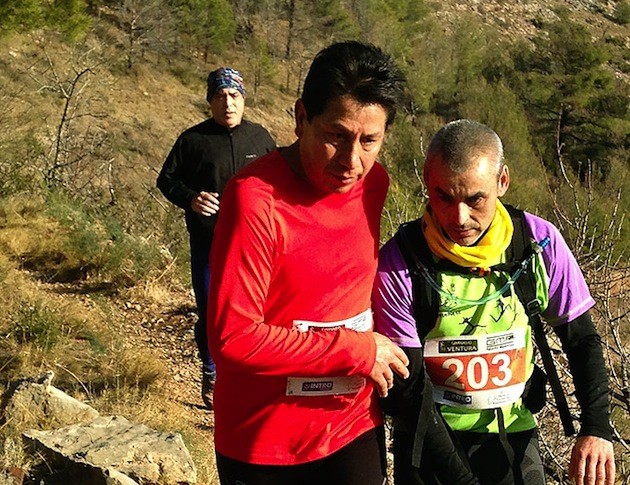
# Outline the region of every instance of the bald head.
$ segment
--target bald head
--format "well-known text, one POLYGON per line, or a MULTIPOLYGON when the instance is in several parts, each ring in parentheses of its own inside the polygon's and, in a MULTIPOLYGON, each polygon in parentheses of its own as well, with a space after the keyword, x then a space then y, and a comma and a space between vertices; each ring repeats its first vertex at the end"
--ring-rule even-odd
POLYGON ((443 164, 453 172, 461 173, 467 170, 481 157, 485 157, 495 163, 497 178, 500 174, 503 163, 503 147, 499 136, 489 127, 478 122, 466 119, 460 119, 447 124, 434 135, 428 147, 424 169, 425 175, 430 166, 437 163, 443 164))
POLYGON ((447 124, 434 136, 428 148, 424 172, 424 179, 433 218, 450 240, 462 246, 470 246, 476 244, 490 226, 497 210, 497 200, 505 194, 509 186, 510 178, 508 167, 503 162, 503 153, 501 141, 495 132, 483 124, 468 120, 459 120, 447 124))

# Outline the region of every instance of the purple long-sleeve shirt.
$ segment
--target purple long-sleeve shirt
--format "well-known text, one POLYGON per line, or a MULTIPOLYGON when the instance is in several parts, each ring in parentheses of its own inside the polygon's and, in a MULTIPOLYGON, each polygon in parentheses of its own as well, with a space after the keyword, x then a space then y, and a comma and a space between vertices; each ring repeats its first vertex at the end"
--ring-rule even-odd
MULTIPOLYGON (((542 253, 543 260, 548 280, 548 304, 543 312, 543 316, 550 325, 558 325, 572 321, 587 311, 595 304, 578 264, 561 234, 553 224, 535 215, 525 213, 525 219, 530 238, 536 241, 541 241, 546 237, 550 237, 550 243, 542 253)), ((421 346, 414 318, 412 285, 408 269, 396 241, 393 237, 380 249, 378 269, 373 294, 373 306, 375 325, 375 330, 387 336, 397 344, 404 347, 417 348, 421 346)))

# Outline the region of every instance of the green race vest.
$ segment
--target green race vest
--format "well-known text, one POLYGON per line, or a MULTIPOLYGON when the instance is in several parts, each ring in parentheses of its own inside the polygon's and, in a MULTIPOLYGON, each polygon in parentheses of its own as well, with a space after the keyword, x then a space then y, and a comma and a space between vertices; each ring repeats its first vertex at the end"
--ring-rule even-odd
MULTIPOLYGON (((473 305, 452 300, 440 295, 439 311, 436 324, 427 335, 424 344, 425 363, 435 389, 434 400, 442 404, 441 412, 450 427, 455 430, 489 433, 499 433, 495 408, 502 408, 506 432, 516 432, 532 429, 537 425, 534 416, 522 403, 521 396, 525 383, 533 371, 533 347, 527 313, 512 287, 498 298, 479 305, 473 305)), ((503 286, 507 280, 505 274, 495 272, 485 276, 470 275, 448 272, 439 272, 436 280, 442 289, 465 300, 479 300, 495 292, 503 286)), ((537 255, 533 263, 537 281, 536 294, 543 310, 548 302, 548 279, 541 256, 537 255)))

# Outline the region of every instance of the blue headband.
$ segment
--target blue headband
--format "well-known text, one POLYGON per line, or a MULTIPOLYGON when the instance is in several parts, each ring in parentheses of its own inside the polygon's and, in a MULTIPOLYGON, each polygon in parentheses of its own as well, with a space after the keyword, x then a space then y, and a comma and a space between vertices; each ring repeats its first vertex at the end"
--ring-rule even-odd
POLYGON ((208 98, 212 97, 216 91, 226 88, 229 89, 237 89, 244 97, 246 93, 241 74, 237 70, 228 67, 224 68, 222 67, 210 73, 207 80, 208 90, 208 98))

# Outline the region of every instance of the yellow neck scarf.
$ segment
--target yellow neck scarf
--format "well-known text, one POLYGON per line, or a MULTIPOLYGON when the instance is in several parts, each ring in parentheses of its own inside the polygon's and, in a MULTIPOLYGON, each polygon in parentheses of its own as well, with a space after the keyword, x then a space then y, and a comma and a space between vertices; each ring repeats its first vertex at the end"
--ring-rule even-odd
POLYGON ((473 246, 461 246, 447 238, 432 216, 429 206, 423 216, 423 229, 426 241, 433 254, 442 259, 447 259, 462 267, 481 268, 488 268, 501 262, 501 257, 511 242, 514 229, 510 215, 501 202, 497 198, 497 209, 491 225, 481 239, 473 246))

